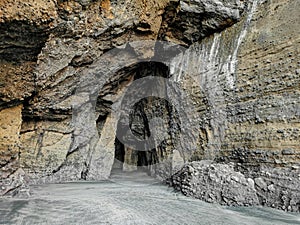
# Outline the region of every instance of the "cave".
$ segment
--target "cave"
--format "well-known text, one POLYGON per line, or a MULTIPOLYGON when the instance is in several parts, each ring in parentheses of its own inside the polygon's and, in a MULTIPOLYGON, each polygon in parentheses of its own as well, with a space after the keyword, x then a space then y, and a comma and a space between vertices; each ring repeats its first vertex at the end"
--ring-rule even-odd
MULTIPOLYGON (((153 96, 139 99, 138 95, 135 93, 130 93, 131 90, 122 89, 122 93, 128 91, 127 95, 135 96, 138 100, 129 111, 129 125, 132 133, 138 140, 145 140, 151 138, 151 133, 149 125, 149 121, 155 118, 160 118, 163 122, 163 126, 167 133, 166 138, 159 143, 153 148, 145 150, 140 149, 138 146, 127 146, 115 133, 114 142, 114 160, 112 170, 120 170, 125 172, 136 171, 145 171, 149 173, 154 174, 158 172, 158 164, 161 163, 171 155, 178 137, 180 126, 179 119, 175 109, 170 102, 165 99, 153 96)), ((125 68, 117 73, 117 77, 122 76, 122 78, 118 79, 119 84, 115 86, 114 81, 106 84, 106 93, 100 93, 97 102, 96 110, 100 115, 97 121, 97 127, 99 135, 103 134, 103 127, 106 122, 108 117, 111 113, 111 107, 114 103, 113 100, 107 101, 107 95, 112 94, 119 95, 118 91, 113 88, 117 86, 120 87, 120 80, 123 81, 124 86, 145 77, 158 77, 169 78, 169 69, 165 64, 157 62, 141 62, 129 68, 125 68)), ((121 118, 114 118, 117 120, 116 133, 121 132, 124 127, 122 116, 121 118)), ((153 90, 154 96, 157 91, 161 90, 153 90)))
MULTIPOLYGON (((151 134, 149 126, 149 121, 153 117, 158 117, 162 118, 165 123, 164 126, 170 135, 168 135, 168 140, 164 140, 160 143, 154 148, 146 150, 137 148, 137 146, 132 148, 125 145, 116 136, 115 143, 115 159, 113 168, 121 169, 121 170, 130 172, 131 171, 144 171, 151 172, 155 173, 156 165, 163 161, 168 155, 172 154, 172 149, 173 141, 175 133, 170 131, 170 124, 177 123, 173 120, 178 118, 172 118, 172 108, 166 100, 152 97, 153 98, 143 99, 136 104, 132 111, 132 113, 130 116, 130 128, 133 134, 138 138, 142 140, 150 138, 151 134)), ((123 125, 121 121, 118 121, 117 132, 123 129, 123 125)))
POLYGON ((39 1, 1 0, 0 8, 0 224, 96 224, 100 222, 106 224, 217 224, 221 221, 226 224, 289 224, 299 224, 300 200, 300 79, 299 1, 289 0, 268 1, 264 0, 180 0, 176 1, 112 0, 57 0, 39 1))

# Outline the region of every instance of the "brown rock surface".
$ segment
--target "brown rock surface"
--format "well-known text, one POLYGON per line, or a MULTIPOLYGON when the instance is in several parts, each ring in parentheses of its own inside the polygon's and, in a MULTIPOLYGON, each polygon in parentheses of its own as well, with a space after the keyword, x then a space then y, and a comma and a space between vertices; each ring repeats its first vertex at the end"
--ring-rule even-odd
POLYGON ((18 161, 19 157, 20 149, 20 133, 22 121, 22 117, 21 113, 23 106, 19 105, 11 108, 2 109, 0 112, 0 170, 1 178, 0 182, 1 190, 0 188, 1 195, 6 194, 20 185, 23 185, 24 180, 16 181, 15 180, 19 178, 22 179, 24 172, 19 176, 17 171, 20 166, 18 161), (14 176, 16 178, 10 178, 14 176))
POLYGON ((20 145, 19 138, 22 121, 21 112, 23 107, 24 106, 20 105, 15 107, 4 109, 0 111, 0 137, 1 159, 1 167, 2 167, 8 164, 12 160, 16 160, 18 156, 19 150, 19 143, 20 145))

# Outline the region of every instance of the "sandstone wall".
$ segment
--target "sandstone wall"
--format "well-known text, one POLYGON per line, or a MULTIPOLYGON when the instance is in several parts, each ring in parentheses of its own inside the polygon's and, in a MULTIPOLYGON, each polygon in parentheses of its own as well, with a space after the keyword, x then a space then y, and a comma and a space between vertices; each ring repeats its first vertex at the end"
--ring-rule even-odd
POLYGON ((229 94, 231 98, 227 106, 229 122, 225 140, 222 147, 225 150, 221 153, 230 161, 233 160, 244 163, 281 167, 299 164, 300 160, 300 85, 299 67, 300 59, 299 55, 300 47, 299 30, 298 25, 300 21, 300 16, 299 12, 296 8, 300 1, 264 1, 259 7, 254 17, 244 41, 239 51, 235 90, 229 94))
POLYGON ((17 164, 19 154, 20 140, 20 134, 22 119, 21 112, 23 107, 24 106, 20 105, 15 107, 4 109, 0 111, 0 138, 1 158, 1 168, 2 170, 1 177, 5 177, 9 175, 9 172, 13 172, 11 164, 17 164))
MULTIPOLYGON (((238 162, 247 167, 272 167, 299 166, 300 141, 299 116, 299 30, 296 26, 299 22, 299 13, 294 10, 297 1, 253 1, 258 5, 250 5, 243 20, 220 33, 214 34, 204 39, 199 43, 194 43, 185 53, 174 60, 174 64, 179 65, 177 70, 173 71, 173 79, 183 83, 187 90, 192 89, 192 84, 188 79, 189 75, 193 78, 202 94, 197 96, 190 94, 197 116, 192 120, 201 126, 196 129, 202 135, 190 139, 184 148, 189 150, 194 146, 198 146, 198 159, 211 159, 228 162, 232 161, 238 162), (205 101, 201 101, 204 97, 205 101)), ((188 129, 192 130, 194 125, 190 124, 188 129)))

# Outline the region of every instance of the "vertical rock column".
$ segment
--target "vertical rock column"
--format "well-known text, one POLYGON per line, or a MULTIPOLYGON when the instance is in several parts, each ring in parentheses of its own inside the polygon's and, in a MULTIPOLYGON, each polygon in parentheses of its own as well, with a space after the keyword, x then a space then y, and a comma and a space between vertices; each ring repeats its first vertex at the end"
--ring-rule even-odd
POLYGON ((21 114, 23 106, 19 105, 17 106, 1 110, 0 113, 0 169, 1 175, 0 188, 0 195, 8 194, 14 190, 22 186, 24 181, 22 177, 25 174, 19 169, 18 171, 19 163, 18 165, 19 149, 19 137, 21 126, 22 120, 22 116, 21 114))

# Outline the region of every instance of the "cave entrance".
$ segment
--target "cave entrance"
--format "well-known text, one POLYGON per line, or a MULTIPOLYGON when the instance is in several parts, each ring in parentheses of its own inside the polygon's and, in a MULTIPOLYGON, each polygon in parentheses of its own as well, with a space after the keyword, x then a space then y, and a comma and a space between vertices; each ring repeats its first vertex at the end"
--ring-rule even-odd
MULTIPOLYGON (((158 118, 162 119, 164 129, 168 131, 167 139, 154 148, 147 150, 143 150, 129 147, 125 145, 115 136, 115 157, 113 167, 114 170, 119 170, 128 172, 135 171, 144 171, 152 173, 150 174, 156 173, 157 164, 163 161, 167 156, 171 154, 174 142, 174 133, 170 132, 170 125, 174 128, 178 118, 174 116, 173 108, 167 100, 152 96, 141 99, 136 103, 131 111, 129 124, 132 133, 137 139, 144 140, 151 136, 149 125, 149 121, 154 118, 158 118)), ((132 75, 134 80, 150 76, 155 76, 167 78, 169 77, 169 69, 165 64, 154 62, 143 62, 136 65, 132 75)), ((119 118, 116 132, 123 128, 122 120, 119 118)), ((154 95, 158 92, 166 91, 157 89, 152 91, 154 95)))
POLYGON ((147 172, 151 171, 151 167, 157 162, 158 162, 158 158, 156 149, 154 149, 150 151, 143 151, 135 150, 128 148, 125 147, 123 143, 121 143, 116 137, 115 142, 115 159, 113 167, 114 170, 118 170, 126 172, 138 171, 147 172))

